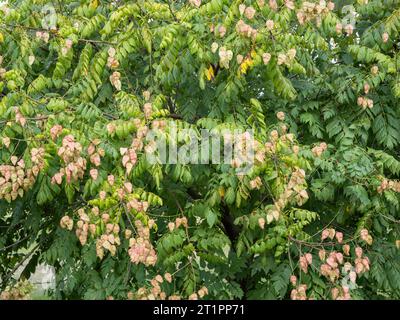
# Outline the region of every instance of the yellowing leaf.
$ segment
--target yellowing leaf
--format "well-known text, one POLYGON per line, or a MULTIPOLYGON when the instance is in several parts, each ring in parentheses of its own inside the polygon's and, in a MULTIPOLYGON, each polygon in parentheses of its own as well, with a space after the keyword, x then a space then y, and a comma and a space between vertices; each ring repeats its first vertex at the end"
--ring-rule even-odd
POLYGON ((246 58, 242 63, 240 66, 240 69, 241 73, 245 74, 250 67, 253 66, 254 62, 252 59, 246 58))
POLYGON ((90 4, 91 7, 95 9, 98 7, 99 3, 99 1, 97 0, 92 0, 90 4))
POLYGON ((214 79, 214 71, 212 66, 211 66, 206 70, 205 71, 206 76, 209 82, 210 81, 213 79, 214 79))

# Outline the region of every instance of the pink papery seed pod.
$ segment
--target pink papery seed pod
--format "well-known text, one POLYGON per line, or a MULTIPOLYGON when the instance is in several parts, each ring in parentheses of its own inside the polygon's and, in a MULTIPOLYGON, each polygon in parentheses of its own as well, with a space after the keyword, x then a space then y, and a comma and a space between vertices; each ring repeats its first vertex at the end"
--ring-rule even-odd
POLYGON ((369 233, 367 229, 363 229, 360 231, 360 235, 361 239, 365 241, 367 238, 369 234, 369 233))
POLYGON ((351 263, 350 262, 346 262, 344 265, 343 269, 346 273, 347 272, 351 271, 352 267, 351 263))
POLYGON ((324 249, 320 249, 318 254, 321 261, 325 261, 326 255, 326 251, 324 249))
POLYGON ((222 26, 219 27, 218 30, 219 35, 221 38, 224 37, 227 31, 226 27, 222 25, 222 26))
POLYGON ((91 169, 90 171, 90 175, 93 180, 96 181, 98 177, 98 170, 96 169, 91 169))
POLYGON ((343 239, 343 233, 341 232, 336 232, 336 235, 335 236, 339 244, 342 243, 343 239))
POLYGON ((270 6, 271 10, 276 11, 278 9, 278 5, 276 0, 269 0, 269 8, 270 6))
POLYGON ((337 268, 338 264, 336 263, 335 258, 334 258, 330 256, 330 257, 327 258, 326 263, 332 268, 337 268))
POLYGON ((385 43, 387 43, 389 39, 389 34, 386 32, 385 31, 382 35, 382 41, 385 43))
POLYGON ((164 276, 165 280, 169 283, 173 282, 172 281, 172 277, 170 273, 165 273, 164 276))
POLYGON ((335 233, 336 233, 335 229, 331 228, 327 230, 329 230, 329 237, 331 240, 335 237, 335 233))
POLYGON ((329 236, 329 231, 328 229, 324 229, 322 232, 321 239, 322 241, 328 238, 329 236))
POLYGON ((367 94, 368 94, 370 89, 370 85, 367 83, 365 83, 363 89, 364 87, 364 93, 367 94))
POLYGON ((265 219, 261 217, 261 218, 258 219, 258 223, 260 228, 263 229, 264 229, 265 225, 265 219))
POLYGON ((355 271, 351 271, 349 274, 349 278, 352 283, 355 283, 356 282, 357 274, 355 271))
POLYGON ((344 246, 343 244, 342 250, 343 248, 343 252, 347 257, 350 253, 350 245, 346 244, 344 246))
POLYGON ((240 4, 239 7, 239 11, 240 15, 243 15, 245 11, 246 7, 246 5, 244 4, 240 4))
POLYGON ((343 254, 338 252, 336 254, 336 259, 339 264, 342 264, 343 262, 343 254))
POLYGON ((360 247, 356 247, 355 249, 355 253, 357 258, 361 258, 363 253, 363 249, 360 247))
POLYGON ((304 257, 306 256, 301 256, 299 260, 300 267, 303 272, 306 273, 308 272, 308 263, 306 258, 304 257))
POLYGON ((349 24, 345 26, 345 31, 347 34, 349 36, 353 34, 354 29, 353 25, 349 24))
POLYGON ((355 268, 355 272, 358 274, 362 273, 364 269, 364 267, 362 263, 360 262, 358 263, 356 263, 355 268))
POLYGON ((332 288, 331 293, 332 299, 335 300, 338 298, 339 294, 339 289, 335 287, 336 288, 332 288))
POLYGON ((108 182, 112 187, 113 183, 114 185, 115 179, 113 175, 108 175, 107 180, 108 182))

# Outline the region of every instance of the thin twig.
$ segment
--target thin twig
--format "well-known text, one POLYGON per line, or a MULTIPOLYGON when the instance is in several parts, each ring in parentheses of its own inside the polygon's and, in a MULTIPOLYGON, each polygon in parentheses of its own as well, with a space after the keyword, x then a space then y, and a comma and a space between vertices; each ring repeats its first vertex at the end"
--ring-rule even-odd
POLYGON ((7 249, 17 245, 18 244, 29 238, 29 236, 24 237, 26 238, 21 239, 18 241, 8 246, 1 248, 0 247, 0 251, 2 251, 7 250, 7 249))

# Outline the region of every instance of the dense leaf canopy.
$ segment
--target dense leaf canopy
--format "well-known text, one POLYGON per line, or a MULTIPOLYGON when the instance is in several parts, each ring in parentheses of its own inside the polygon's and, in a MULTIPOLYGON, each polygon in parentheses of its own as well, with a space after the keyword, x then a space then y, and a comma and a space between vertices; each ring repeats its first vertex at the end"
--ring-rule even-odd
POLYGON ((118 1, 96 0, 8 0, 0 9, 0 285, 3 299, 24 297, 28 291, 22 280, 29 277, 38 263, 47 263, 56 269, 56 290, 48 294, 57 299, 238 299, 352 299, 400 298, 399 212, 400 138, 400 87, 399 66, 400 0, 317 1, 263 0, 118 1), (224 138, 226 129, 254 132, 255 164, 244 174, 238 174, 239 160, 218 164, 149 162, 148 154, 159 155, 148 135, 155 130, 163 137, 177 136, 174 141, 179 147, 198 137, 205 128, 224 138), (24 266, 19 280, 13 276, 19 267, 24 266))

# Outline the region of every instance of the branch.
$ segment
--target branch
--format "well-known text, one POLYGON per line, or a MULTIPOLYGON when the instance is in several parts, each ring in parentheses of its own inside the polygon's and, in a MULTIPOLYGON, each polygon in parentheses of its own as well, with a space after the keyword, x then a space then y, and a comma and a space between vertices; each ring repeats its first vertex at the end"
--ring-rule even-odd
POLYGON ((5 287, 7 283, 12 276, 16 271, 28 258, 32 256, 32 255, 36 250, 39 247, 40 243, 39 243, 26 255, 25 256, 6 276, 4 280, 2 280, 2 287, 5 287))
POLYGON ((319 243, 315 242, 309 242, 301 240, 296 239, 291 236, 287 237, 292 241, 305 246, 313 248, 317 248, 323 246, 321 247, 328 246, 333 246, 338 244, 334 242, 324 242, 319 243))
POLYGON ((172 9, 171 5, 169 0, 167 0, 168 7, 171 14, 175 21, 179 22, 179 21, 176 16, 172 9))
POLYGON ((8 249, 14 246, 15 246, 20 243, 29 238, 29 236, 27 236, 14 243, 5 247, 1 248, 0 247, 0 251, 3 251, 8 249))
MULTIPOLYGON (((53 30, 45 29, 46 28, 41 28, 26 26, 18 24, 4 24, 1 26, 12 31, 16 28, 21 28, 27 30, 45 32, 50 32, 48 33, 54 36, 59 36, 57 29, 53 30)), ((117 43, 113 42, 105 41, 101 40, 83 39, 78 39, 78 41, 87 43, 102 44, 113 45, 117 45, 117 43)))

